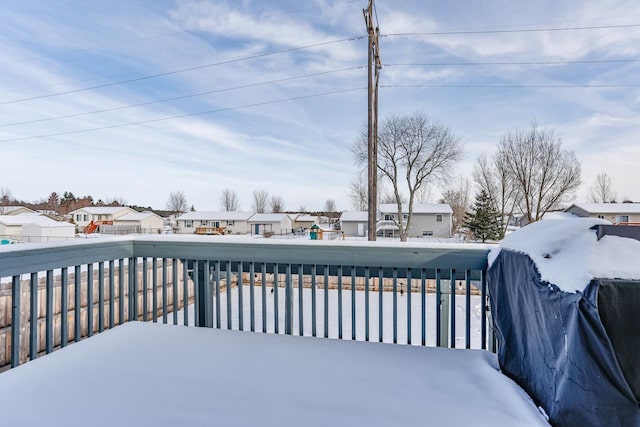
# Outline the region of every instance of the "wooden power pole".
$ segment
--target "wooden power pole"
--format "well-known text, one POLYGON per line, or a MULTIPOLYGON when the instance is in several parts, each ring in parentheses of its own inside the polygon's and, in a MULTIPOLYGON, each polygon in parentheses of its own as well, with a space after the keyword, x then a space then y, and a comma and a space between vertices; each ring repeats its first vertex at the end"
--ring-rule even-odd
POLYGON ((363 9, 364 18, 368 34, 368 143, 368 241, 376 241, 377 209, 377 138, 378 104, 378 89, 379 73, 381 66, 379 52, 379 28, 374 26, 374 0, 369 0, 368 8, 363 9))

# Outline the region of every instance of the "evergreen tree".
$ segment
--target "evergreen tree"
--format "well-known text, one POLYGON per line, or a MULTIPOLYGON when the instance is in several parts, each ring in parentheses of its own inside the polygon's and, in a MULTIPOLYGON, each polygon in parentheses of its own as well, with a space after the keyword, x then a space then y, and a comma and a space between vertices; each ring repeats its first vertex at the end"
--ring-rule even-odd
POLYGON ((464 225, 472 234, 474 239, 484 242, 487 240, 499 240, 501 237, 501 228, 499 222, 499 215, 492 203, 488 194, 484 189, 476 197, 472 208, 473 212, 467 212, 464 221, 464 225))

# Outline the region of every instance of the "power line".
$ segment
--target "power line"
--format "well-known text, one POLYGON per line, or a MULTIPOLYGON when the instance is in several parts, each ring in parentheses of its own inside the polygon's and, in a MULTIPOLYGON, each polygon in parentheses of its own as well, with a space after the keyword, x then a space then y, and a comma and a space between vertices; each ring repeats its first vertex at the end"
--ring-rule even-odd
POLYGON ((213 90, 157 100, 150 101, 91 111, 58 116, 12 123, 0 124, 0 128, 21 125, 71 118, 101 113, 121 110, 131 108, 149 105, 191 98, 217 93, 249 88, 307 78, 347 71, 349 71, 366 68, 363 66, 356 66, 347 68, 321 72, 298 76, 288 77, 233 87, 213 90))
POLYGON ((640 24, 622 24, 620 25, 592 26, 574 27, 562 27, 544 28, 497 30, 478 30, 444 31, 422 32, 398 33, 381 34, 381 37, 404 36, 417 36, 440 35, 454 35, 477 34, 489 34, 512 33, 541 32, 568 31, 589 30, 610 29, 633 28, 640 27, 640 24))
POLYGON ((32 97, 0 102, 0 105, 4 105, 35 100, 82 92, 91 90, 125 84, 167 76, 197 70, 238 62, 266 57, 273 55, 292 52, 307 49, 345 42, 363 39, 367 36, 353 36, 351 37, 312 44, 257 54, 239 58, 232 59, 185 68, 161 73, 97 85, 88 87, 32 97))
POLYGON ((554 65, 577 64, 587 64, 610 63, 625 63, 640 62, 640 59, 612 59, 610 60, 586 60, 564 61, 531 61, 515 62, 511 61, 485 62, 444 62, 422 63, 394 63, 384 64, 382 65, 388 67, 391 66, 491 66, 514 65, 554 65))
POLYGON ((0 140, 0 143, 11 142, 61 136, 118 128, 158 122, 210 114, 236 110, 253 107, 280 103, 311 98, 345 93, 365 90, 368 88, 353 88, 327 92, 307 95, 249 104, 238 106, 204 111, 164 117, 153 119, 130 122, 113 125, 63 132, 30 136, 26 137, 12 138, 0 140))
POLYGON ((621 88, 640 87, 640 84, 575 84, 571 85, 567 84, 551 84, 529 85, 508 84, 500 85, 477 84, 477 85, 470 84, 466 85, 445 84, 421 85, 406 85, 379 85, 383 88, 621 88))

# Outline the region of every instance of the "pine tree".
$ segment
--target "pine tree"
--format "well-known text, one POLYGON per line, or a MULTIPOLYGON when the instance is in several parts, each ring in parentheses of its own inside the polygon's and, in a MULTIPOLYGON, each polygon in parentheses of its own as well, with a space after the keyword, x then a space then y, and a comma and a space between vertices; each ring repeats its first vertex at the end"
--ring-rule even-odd
POLYGON ((464 225, 472 234, 474 239, 484 242, 487 240, 499 240, 501 237, 501 228, 499 222, 499 215, 485 190, 482 190, 476 197, 472 208, 473 212, 467 212, 464 221, 464 225))

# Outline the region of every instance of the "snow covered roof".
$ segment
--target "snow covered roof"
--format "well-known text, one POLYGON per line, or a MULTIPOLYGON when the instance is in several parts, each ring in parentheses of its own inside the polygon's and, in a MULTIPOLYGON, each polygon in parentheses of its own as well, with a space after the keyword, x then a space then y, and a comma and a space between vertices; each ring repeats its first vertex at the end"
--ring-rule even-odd
POLYGON ((594 218, 574 218, 542 221, 536 222, 506 236, 501 245, 489 253, 489 264, 493 263, 502 248, 527 254, 534 262, 543 280, 558 286, 562 290, 568 292, 582 291, 593 278, 614 278, 632 280, 640 280, 640 263, 636 260, 640 250, 640 241, 629 238, 607 235, 598 240, 595 231, 590 228, 598 224, 612 224, 607 221, 594 218))
POLYGON ((67 226, 72 226, 74 225, 66 222, 61 222, 53 220, 43 215, 35 213, 24 213, 17 215, 0 215, 0 223, 8 226, 12 226, 28 224, 37 224, 43 226, 58 227, 67 226))
POLYGON ((118 218, 117 217, 117 221, 142 221, 152 216, 157 216, 155 217, 161 218, 156 214, 152 212, 148 211, 147 211, 142 212, 130 213, 118 218))
POLYGON ((318 217, 313 215, 310 215, 302 214, 297 216, 296 221, 301 222, 316 222, 318 221, 318 217))
POLYGON ((341 222, 367 222, 368 220, 368 212, 364 211, 347 211, 343 212, 340 218, 341 222))
MULTIPOLYGON (((413 213, 442 214, 452 214, 452 210, 450 205, 442 203, 443 204, 437 203, 439 204, 413 204, 413 213)), ((380 204, 378 208, 379 211, 385 213, 397 213, 397 204, 380 204)), ((402 213, 408 213, 409 209, 407 204, 402 204, 402 213)))
POLYGON ((252 212, 245 212, 211 211, 190 211, 176 218, 176 220, 229 220, 246 221, 255 214, 252 212))
POLYGON ((0 214, 8 214, 15 211, 23 209, 29 211, 29 212, 33 212, 34 211, 30 209, 23 206, 0 206, 0 214))
POLYGON ((564 210, 568 211, 575 207, 592 214, 605 214, 607 213, 616 214, 620 213, 625 214, 636 213, 640 214, 640 203, 581 203, 575 204, 564 210))
POLYGON ((264 213, 258 213, 254 215, 249 219, 249 223, 272 223, 281 222, 285 220, 289 215, 282 213, 272 213, 268 214, 264 213))
POLYGON ((128 210, 134 212, 134 210, 128 207, 120 206, 116 207, 110 206, 93 206, 87 207, 77 209, 68 213, 73 214, 83 211, 93 215, 105 215, 114 214, 122 211, 123 210, 128 210))

